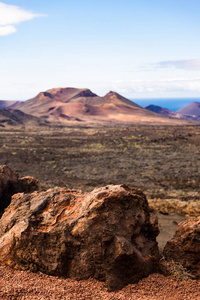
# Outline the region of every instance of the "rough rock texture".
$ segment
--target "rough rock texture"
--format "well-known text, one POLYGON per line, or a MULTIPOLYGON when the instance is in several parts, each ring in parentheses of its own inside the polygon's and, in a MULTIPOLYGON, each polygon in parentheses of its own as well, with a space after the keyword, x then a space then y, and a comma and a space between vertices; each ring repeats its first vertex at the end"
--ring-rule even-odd
POLYGON ((135 282, 155 271, 157 267, 159 257, 156 237, 159 231, 156 216, 150 210, 145 196, 140 189, 131 189, 124 185, 110 186, 95 189, 90 193, 84 193, 80 191, 61 188, 56 188, 43 192, 34 192, 30 194, 15 194, 9 206, 5 211, 0 221, 0 263, 19 269, 28 269, 35 272, 40 271, 47 274, 56 275, 77 279, 86 279, 90 277, 105 281, 110 290, 118 289, 131 282, 135 282))
POLYGON ((15 193, 22 192, 27 193, 35 191, 39 189, 39 185, 38 180, 32 177, 24 177, 20 179, 18 173, 15 172, 11 170, 8 166, 4 165, 0 167, 0 214, 2 214, 3 210, 9 205, 11 200, 11 196, 15 194, 15 193))
POLYGON ((200 280, 200 223, 200 219, 190 219, 179 224, 173 239, 167 242, 163 253, 165 257, 169 260, 173 260, 177 263, 180 263, 189 273, 193 275, 200 280))

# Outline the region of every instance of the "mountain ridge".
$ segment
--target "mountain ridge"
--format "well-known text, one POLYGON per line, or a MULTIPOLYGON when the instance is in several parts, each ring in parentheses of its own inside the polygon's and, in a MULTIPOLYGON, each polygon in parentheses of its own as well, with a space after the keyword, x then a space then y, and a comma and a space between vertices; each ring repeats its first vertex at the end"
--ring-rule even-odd
MULTIPOLYGON (((182 119, 196 121, 200 121, 200 102, 199 104, 199 115, 195 114, 183 113, 185 112, 183 111, 188 112, 192 110, 187 110, 183 108, 184 109, 179 109, 179 110, 175 112, 157 105, 149 105, 145 106, 145 110, 146 109, 150 111, 155 112, 162 115, 169 116, 167 117, 182 119)), ((191 106, 191 103, 190 105, 187 106, 191 106)), ((196 103, 198 103, 197 101, 196 103)))
MULTIPOLYGON (((26 114, 52 122, 66 123, 69 122, 109 122, 113 121, 129 123, 157 123, 181 123, 181 118, 183 117, 179 112, 178 114, 162 108, 160 111, 151 110, 146 107, 144 108, 119 94, 113 91, 109 91, 105 96, 99 96, 87 88, 83 88, 65 87, 66 88, 59 87, 40 92, 34 97, 23 102, 17 103, 17 109, 20 110, 26 114)), ((190 116, 187 120, 193 120, 194 118, 190 116)))
POLYGON ((41 92, 36 96, 19 105, 18 109, 19 109, 26 113, 52 121, 60 121, 65 122, 69 120, 92 121, 104 121, 108 120, 121 121, 134 121, 134 115, 137 120, 143 116, 145 118, 155 118, 157 115, 143 108, 132 101, 113 91, 108 92, 105 96, 101 97, 94 93, 89 89, 86 88, 80 89, 68 87, 69 88, 56 88, 41 92))
POLYGON ((14 100, 0 100, 0 109, 8 108, 13 109, 20 105, 21 103, 20 101, 14 100))

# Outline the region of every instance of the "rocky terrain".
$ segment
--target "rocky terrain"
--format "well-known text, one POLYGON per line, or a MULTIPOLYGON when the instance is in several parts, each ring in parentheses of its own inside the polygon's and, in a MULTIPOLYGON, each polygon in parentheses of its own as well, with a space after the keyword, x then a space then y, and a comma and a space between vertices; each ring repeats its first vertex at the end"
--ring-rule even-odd
MULTIPOLYGON (((92 195, 94 189, 109 185, 116 185, 127 184, 131 190, 140 189, 147 195, 149 206, 157 210, 159 234, 156 238, 158 242, 160 253, 165 247, 167 241, 171 240, 179 222, 199 216, 199 147, 200 129, 198 125, 194 126, 138 125, 117 124, 101 126, 97 125, 74 126, 73 122, 65 126, 42 126, 38 127, 4 126, 0 132, 0 164, 9 166, 20 175, 12 175, 14 179, 13 184, 3 184, 4 191, 12 191, 7 198, 8 204, 13 196, 11 207, 6 209, 12 224, 1 228, 3 236, 10 225, 15 228, 22 203, 31 203, 36 195, 45 196, 49 188, 51 194, 58 194, 62 191, 77 190, 82 190, 81 195, 92 195), (38 178, 40 183, 40 191, 34 191, 28 189, 30 181, 26 179, 28 175, 38 178), (16 213, 11 217, 9 208, 16 206, 16 213), (19 190, 15 190, 16 186, 21 186, 19 190), (56 186, 63 187, 56 190, 56 186), (23 181, 23 186, 19 183, 23 181), (30 191, 32 196, 28 196, 30 191)), ((142 279, 136 284, 131 283, 119 291, 107 293, 105 283, 91 279, 78 282, 73 279, 65 279, 49 275, 43 275, 44 269, 40 269, 39 273, 35 274, 25 271, 12 271, 7 267, 1 266, 0 271, 2 275, 0 282, 2 299, 24 299, 48 299, 50 293, 56 299, 74 298, 85 299, 134 299, 163 299, 163 288, 168 291, 166 299, 183 299, 200 298, 199 287, 199 282, 192 278, 197 274, 186 267, 193 264, 189 260, 181 266, 182 261, 170 254, 170 259, 167 253, 166 258, 160 264, 163 273, 171 277, 166 277, 157 273, 150 274, 147 278, 142 279), (93 287, 97 289, 94 297, 93 287), (68 290, 63 289, 67 284, 68 290)), ((43 207, 36 219, 31 224, 31 234, 37 231, 44 219, 43 207)), ((198 225, 196 233, 186 236, 182 243, 191 239, 189 243, 195 247, 189 251, 195 253, 196 241, 198 242, 198 225)), ((27 264, 22 255, 18 259, 19 265, 27 264)), ((29 216, 24 212, 24 220, 29 220, 29 216)), ((34 184, 33 189, 38 189, 39 185, 34 184)), ((37 251, 34 256, 37 262, 37 251)), ((129 246, 124 247, 130 252, 129 246)), ((46 232, 41 233, 44 237, 46 232)), ((2 207, 2 211, 6 208, 2 207)))
POLYGON ((163 286, 168 293, 164 299, 189 299, 193 297, 198 300, 200 296, 200 284, 195 279, 200 277, 199 243, 200 221, 191 219, 180 223, 173 238, 167 242, 163 252, 163 258, 159 255, 156 239, 159 232, 156 214, 150 209, 145 196, 141 190, 130 188, 124 185, 112 185, 96 189, 89 193, 63 188, 56 188, 45 191, 41 191, 38 181, 34 177, 19 178, 18 174, 6 166, 0 166, 0 203, 4 212, 0 220, 0 257, 1 267, 0 294, 3 299, 23 299, 47 299, 51 294, 51 299, 71 299, 75 297, 81 299, 124 299, 150 299, 163 299, 163 286), (109 294, 101 283, 90 278, 105 281, 109 291, 124 289, 109 294), (20 270, 29 270, 38 274, 34 274, 27 271, 11 271, 8 266, 20 270), (95 294, 91 290, 91 286, 96 288, 95 294), (170 276, 169 278, 165 277, 160 273, 170 276), (55 275, 53 277, 41 274, 55 275), (48 285, 48 290, 43 287, 48 285))
POLYGON ((183 203, 182 208, 187 201, 199 202, 198 190, 200 181, 199 176, 200 162, 199 158, 200 126, 153 126, 129 125, 119 126, 115 124, 111 126, 75 126, 71 125, 66 127, 55 127, 47 126, 38 128, 33 126, 26 129, 20 127, 10 128, 3 128, 0 132, 0 165, 6 164, 19 173, 21 177, 31 175, 38 179, 44 189, 51 188, 56 186, 80 189, 84 191, 90 191, 95 188, 111 184, 119 184, 124 183, 130 186, 142 189, 149 199, 175 201, 174 204, 183 203), (175 202, 178 200, 183 202, 175 202))

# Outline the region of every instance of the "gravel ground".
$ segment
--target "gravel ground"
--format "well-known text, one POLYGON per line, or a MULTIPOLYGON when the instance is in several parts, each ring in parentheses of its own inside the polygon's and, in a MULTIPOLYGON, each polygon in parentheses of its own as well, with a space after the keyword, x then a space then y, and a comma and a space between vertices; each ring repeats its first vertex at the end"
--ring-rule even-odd
POLYGON ((41 273, 39 274, 35 274, 28 271, 23 271, 13 270, 7 267, 1 266, 0 269, 0 299, 29 299, 33 300, 38 299, 48 299, 55 300, 53 299, 81 300, 85 299, 89 300, 100 299, 113 300, 124 299, 128 300, 134 299, 141 300, 139 299, 164 300, 183 300, 200 299, 200 282, 195 280, 178 280, 172 277, 166 277, 160 274, 152 274, 148 277, 142 280, 137 284, 130 284, 119 291, 113 292, 108 292, 104 284, 104 283, 97 281, 93 279, 78 281, 45 275, 41 273))

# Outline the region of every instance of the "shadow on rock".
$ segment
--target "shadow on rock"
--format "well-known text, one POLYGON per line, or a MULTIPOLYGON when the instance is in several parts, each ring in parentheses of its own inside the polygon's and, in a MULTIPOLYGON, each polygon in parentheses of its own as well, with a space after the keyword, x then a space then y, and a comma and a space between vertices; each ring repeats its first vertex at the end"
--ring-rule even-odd
POLYGON ((15 193, 22 192, 27 193, 32 192, 36 190, 39 190, 39 185, 38 180, 34 178, 29 176, 19 179, 19 174, 11 170, 8 166, 4 165, 0 167, 0 214, 1 216, 3 212, 6 207, 10 204, 12 195, 17 194, 15 193))
MULTIPOLYGON (((6 209, 0 221, 0 263, 19 269, 28 269, 34 272, 40 271, 47 274, 67 277, 78 280, 92 277, 106 282, 109 290, 121 289, 125 284, 136 282, 158 269, 159 255, 156 237, 159 233, 156 215, 150 209, 145 196, 140 189, 132 189, 124 185, 110 185, 105 187, 95 189, 90 193, 62 188, 54 188, 43 192, 19 193, 13 196, 10 204, 6 209)), ((16 183, 18 178, 14 177, 16 183)))

